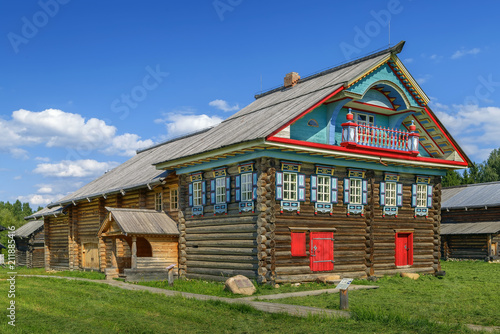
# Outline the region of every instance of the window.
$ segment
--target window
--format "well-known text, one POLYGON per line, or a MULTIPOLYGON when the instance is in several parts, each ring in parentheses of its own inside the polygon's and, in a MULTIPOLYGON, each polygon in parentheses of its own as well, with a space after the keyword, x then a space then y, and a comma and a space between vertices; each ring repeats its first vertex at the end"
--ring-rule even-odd
POLYGON ((283 200, 294 201, 298 200, 297 199, 297 174, 295 173, 290 173, 284 172, 283 175, 283 200))
POLYGON ((374 116, 366 114, 359 113, 355 113, 355 122, 360 125, 367 125, 374 126, 375 122, 374 121, 374 116))
POLYGON ((196 206, 201 206, 202 204, 202 189, 201 182, 194 182, 193 185, 193 205, 196 206))
POLYGON ((162 196, 162 192, 159 192, 155 193, 155 210, 158 211, 162 211, 163 207, 162 196))
POLYGON ((175 211, 178 210, 178 188, 171 188, 170 191, 170 209, 171 211, 175 211))
POLYGON ((385 190, 385 197, 386 195, 385 201, 385 205, 388 206, 396 206, 396 183, 394 182, 386 182, 385 185, 386 189, 385 190))
POLYGON ((225 203, 226 199, 226 187, 225 185, 226 179, 225 177, 221 177, 216 179, 216 203, 225 203))
POLYGON ((318 181, 317 190, 317 201, 320 202, 325 202, 329 203, 330 202, 330 198, 331 190, 330 183, 331 177, 329 176, 318 176, 317 183, 318 181))
POLYGON ((427 185, 425 184, 417 184, 417 207, 426 207, 427 205, 427 185))
POLYGON ((241 174, 241 201, 251 201, 253 198, 253 186, 252 173, 244 173, 246 174, 241 174))
POLYGON ((352 178, 350 180, 350 203, 353 204, 362 204, 362 179, 352 178))

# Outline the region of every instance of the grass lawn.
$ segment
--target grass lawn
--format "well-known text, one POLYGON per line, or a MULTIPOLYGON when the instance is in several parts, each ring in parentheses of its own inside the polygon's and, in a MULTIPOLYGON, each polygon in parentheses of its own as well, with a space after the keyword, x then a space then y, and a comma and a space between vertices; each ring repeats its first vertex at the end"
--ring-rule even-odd
POLYGON ((128 291, 102 284, 92 282, 70 281, 42 278, 16 277, 16 329, 7 324, 8 283, 5 279, 0 281, 0 333, 35 333, 403 333, 465 333, 470 332, 458 326, 437 325, 424 320, 412 320, 402 319, 392 322, 375 320, 337 319, 316 316, 307 318, 302 318, 279 314, 270 314, 258 311, 246 305, 232 305, 216 301, 199 301, 178 297, 168 297, 147 292, 128 291))
MULTIPOLYGON (((25 267, 18 267, 13 271, 20 275, 49 275, 69 277, 77 277, 90 279, 94 279, 98 280, 105 279, 105 274, 100 272, 92 271, 52 271, 46 272, 44 268, 37 268, 29 269, 25 267)), ((7 277, 7 272, 12 271, 7 268, 0 268, 0 279, 7 277)))
MULTIPOLYGON (((387 323, 401 319, 428 320, 437 322, 471 324, 475 324, 487 326, 500 326, 500 316, 498 303, 500 296, 500 263, 488 263, 480 261, 446 262, 442 261, 442 267, 446 272, 446 276, 441 279, 431 276, 422 276, 416 281, 407 278, 393 277, 385 277, 380 279, 375 283, 363 281, 355 281, 356 284, 374 284, 381 287, 375 290, 358 290, 349 292, 349 307, 359 320, 381 321, 387 323)), ((319 296, 281 299, 273 302, 310 306, 333 309, 339 309, 339 296, 323 294, 319 296)))

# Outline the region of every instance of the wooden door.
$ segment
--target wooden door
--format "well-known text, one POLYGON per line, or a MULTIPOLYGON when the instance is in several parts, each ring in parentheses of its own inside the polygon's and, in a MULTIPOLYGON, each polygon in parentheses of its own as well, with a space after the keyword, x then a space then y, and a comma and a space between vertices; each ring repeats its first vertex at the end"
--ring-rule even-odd
POLYGON ((84 246, 84 268, 89 269, 99 269, 98 243, 85 243, 84 246))
POLYGON ((413 264, 413 234, 411 233, 396 233, 396 237, 395 262, 396 266, 404 266, 413 264))
POLYGON ((329 271, 333 270, 334 266, 334 257, 333 248, 334 244, 333 239, 333 232, 310 232, 310 269, 313 271, 329 271))

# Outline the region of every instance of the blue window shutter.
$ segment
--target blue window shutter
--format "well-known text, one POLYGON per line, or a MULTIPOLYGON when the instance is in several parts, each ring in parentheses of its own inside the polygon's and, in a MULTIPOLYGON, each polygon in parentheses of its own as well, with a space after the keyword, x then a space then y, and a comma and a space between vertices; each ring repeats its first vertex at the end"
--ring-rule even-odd
POLYGON ((311 198, 310 200, 313 204, 313 202, 317 202, 317 175, 311 175, 310 180, 310 184, 311 198))
POLYGON ((256 172, 254 172, 252 176, 252 199, 255 200, 257 199, 257 189, 258 177, 258 173, 256 172))
POLYGON ((300 174, 299 172, 298 177, 298 200, 301 201, 305 201, 306 199, 306 187, 305 174, 300 174))
POLYGON ((411 207, 416 207, 417 205, 417 184, 412 184, 412 194, 411 203, 411 207))
POLYGON ((228 175, 226 178, 226 202, 229 203, 231 202, 231 179, 228 175))
POLYGON ((241 200, 241 175, 236 175, 235 178, 235 198, 236 202, 240 202, 241 200))
POLYGON ((367 205, 368 204, 367 199, 367 192, 368 194, 367 185, 367 180, 362 180, 362 203, 363 205, 367 205))
POLYGON ((201 181, 202 191, 202 205, 206 205, 206 181, 201 181))
POLYGON ((193 205, 193 183, 189 183, 188 186, 188 191, 189 203, 189 207, 192 207, 193 205))
POLYGON ((432 208, 433 189, 433 187, 432 185, 428 185, 427 188, 427 206, 428 208, 432 208))
POLYGON ((348 178, 344 178, 344 184, 343 182, 344 192, 344 204, 349 204, 350 202, 350 179, 348 178))
POLYGON ((338 203, 338 179, 335 177, 331 177, 331 203, 338 203))
POLYGON ((403 184, 401 183, 397 183, 396 186, 396 204, 398 207, 402 207, 403 205, 403 184))
POLYGON ((211 204, 215 204, 216 202, 216 180, 214 179, 213 178, 210 182, 210 192, 211 204))
POLYGON ((385 182, 381 181, 383 182, 380 182, 380 191, 379 189, 380 195, 380 204, 381 206, 385 206, 385 182))
POLYGON ((276 200, 282 200, 283 198, 283 172, 276 172, 276 200))

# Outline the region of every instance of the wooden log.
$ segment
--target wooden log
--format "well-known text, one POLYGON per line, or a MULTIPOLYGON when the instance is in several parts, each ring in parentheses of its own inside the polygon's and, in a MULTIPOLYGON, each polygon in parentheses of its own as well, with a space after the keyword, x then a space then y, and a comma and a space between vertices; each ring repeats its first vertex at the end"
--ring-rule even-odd
POLYGON ((194 261, 190 260, 186 263, 189 268, 206 268, 229 269, 235 269, 252 270, 256 270, 259 268, 258 263, 249 263, 227 262, 222 262, 200 261, 194 261))
POLYGON ((252 270, 230 269, 203 268, 192 268, 188 266, 187 273, 192 274, 205 274, 212 275, 229 277, 238 275, 242 275, 248 277, 256 277, 257 275, 257 271, 252 270))
POLYGON ((202 234, 225 233, 234 233, 251 232, 255 232, 257 228, 257 224, 241 224, 237 225, 226 225, 216 226, 196 227, 192 228, 187 226, 186 233, 189 234, 202 234))
POLYGON ((215 234, 188 234, 186 240, 189 241, 216 240, 255 240, 257 237, 257 233, 219 233, 215 234))
POLYGON ((250 248, 233 248, 201 247, 187 247, 186 251, 189 254, 197 254, 214 255, 218 255, 222 256, 227 255, 234 255, 239 254, 246 255, 257 254, 257 251, 255 247, 250 248))

